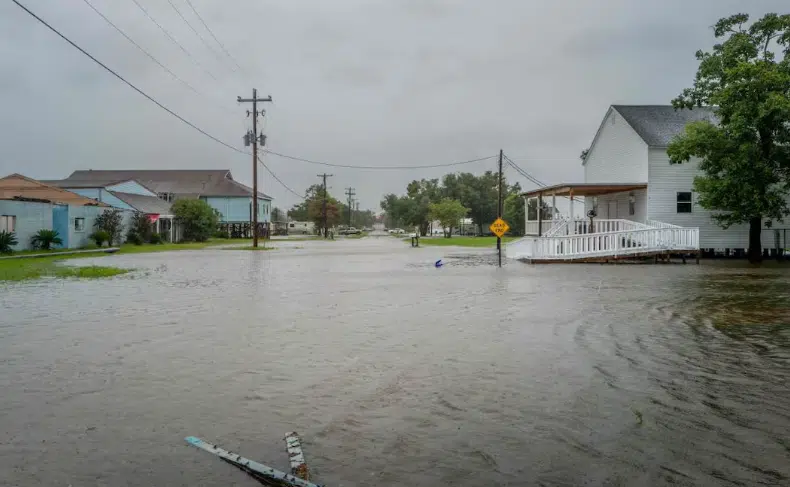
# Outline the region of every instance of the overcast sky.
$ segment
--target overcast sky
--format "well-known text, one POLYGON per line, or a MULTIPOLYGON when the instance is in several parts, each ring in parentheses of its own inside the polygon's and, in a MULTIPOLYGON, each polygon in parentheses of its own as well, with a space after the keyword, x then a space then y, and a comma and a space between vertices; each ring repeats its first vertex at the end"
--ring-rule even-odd
MULTIPOLYGON (((192 55, 191 59, 129 0, 88 0, 126 33, 200 93, 190 91, 103 21, 83 0, 19 0, 61 32, 162 103, 216 137, 242 148, 242 137, 251 123, 235 97, 250 96, 253 87, 275 99, 268 107, 265 124, 269 149, 310 159, 350 165, 413 165, 446 163, 493 155, 500 149, 546 184, 582 181, 579 151, 588 146, 609 104, 666 104, 692 81, 697 66, 693 53, 714 43, 711 26, 722 16, 744 11, 754 16, 790 10, 786 0, 665 0, 660 2, 635 0, 282 0, 190 1, 244 71, 239 71, 206 31, 185 0, 170 0, 213 48, 204 45, 166 0, 136 0, 192 55)), ((229 168, 244 183, 251 183, 251 159, 219 145, 169 115, 89 60, 10 1, 0 2, 0 174, 17 172, 39 179, 63 178, 76 169, 191 168, 229 168)), ((340 197, 345 187, 354 186, 363 207, 378 210, 382 193, 402 192, 410 179, 441 176, 450 170, 482 171, 495 168, 495 160, 449 169, 379 171, 326 168, 270 156, 264 160, 288 186, 300 193, 324 171, 331 173, 330 191, 340 197)), ((263 191, 275 197, 275 206, 286 208, 299 201, 261 168, 263 191)), ((508 177, 533 187, 510 170, 508 177)))

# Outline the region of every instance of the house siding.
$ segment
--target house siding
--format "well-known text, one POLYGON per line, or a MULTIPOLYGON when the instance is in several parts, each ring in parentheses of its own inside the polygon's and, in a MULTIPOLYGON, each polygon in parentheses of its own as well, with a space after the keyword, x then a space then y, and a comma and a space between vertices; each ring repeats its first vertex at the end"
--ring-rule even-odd
MULTIPOLYGON (((76 248, 85 247, 93 242, 88 238, 93 232, 96 219, 106 208, 93 206, 70 206, 68 216, 68 246, 71 248, 76 248), (84 218, 85 227, 83 231, 75 231, 75 220, 78 218, 84 218)), ((127 214, 132 212, 123 212, 127 214)))
MULTIPOLYGON (((210 206, 220 212, 222 222, 248 222, 251 220, 250 209, 251 198, 247 197, 202 197, 210 206)), ((259 199, 258 203, 259 211, 259 222, 268 222, 270 214, 270 201, 259 199)))
POLYGON ((634 130, 616 110, 610 109, 591 148, 584 163, 585 183, 640 183, 647 182, 648 178, 647 160, 648 148, 646 144, 634 130))
POLYGON ((53 221, 53 212, 52 205, 48 203, 11 201, 2 200, 0 203, 0 215, 10 215, 16 217, 16 221, 15 232, 18 243, 12 250, 25 250, 31 248, 30 241, 33 236, 41 229, 51 230, 53 221))
POLYGON ((127 181, 125 182, 108 186, 104 189, 111 191, 120 192, 139 195, 152 196, 157 196, 155 193, 147 189, 135 181, 127 181))
MULTIPOLYGON (((704 209, 697 204, 698 195, 692 192, 692 213, 677 213, 677 192, 693 191, 693 180, 699 173, 698 160, 693 159, 689 162, 676 165, 670 163, 666 150, 661 148, 650 148, 649 155, 648 218, 654 220, 686 227, 695 227, 700 229, 700 247, 704 249, 748 249, 748 224, 734 225, 725 230, 718 225, 711 217, 713 212, 704 209)), ((764 227, 761 242, 764 249, 774 248, 774 231, 764 227)), ((784 229, 789 228, 787 224, 774 224, 774 228, 784 229)))
MULTIPOLYGON (((597 212, 598 218, 605 219, 612 219, 619 218, 644 223, 647 218, 647 190, 635 190, 633 192, 635 199, 635 215, 629 215, 630 207, 629 202, 630 192, 623 192, 606 195, 602 195, 598 197, 598 205, 597 212), (611 201, 616 201, 616 215, 610 215, 609 211, 611 201)), ((589 197, 585 199, 585 215, 593 206, 593 198, 589 197)))

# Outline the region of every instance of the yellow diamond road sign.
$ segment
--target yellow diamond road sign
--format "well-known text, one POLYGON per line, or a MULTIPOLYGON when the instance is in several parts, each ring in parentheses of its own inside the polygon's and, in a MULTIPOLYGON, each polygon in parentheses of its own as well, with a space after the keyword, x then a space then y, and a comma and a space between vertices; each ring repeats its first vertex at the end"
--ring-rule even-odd
POLYGON ((497 237, 501 237, 508 231, 510 227, 505 221, 500 218, 496 218, 498 219, 492 223, 489 228, 497 237))

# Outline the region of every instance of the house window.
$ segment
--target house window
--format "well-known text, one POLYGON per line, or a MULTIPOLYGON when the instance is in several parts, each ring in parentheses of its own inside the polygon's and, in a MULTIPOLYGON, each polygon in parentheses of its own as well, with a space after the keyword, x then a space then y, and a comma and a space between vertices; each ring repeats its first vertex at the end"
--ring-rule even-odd
POLYGON ((677 192, 677 197, 676 201, 677 205, 677 213, 692 213, 692 192, 677 192))
POLYGON ((631 216, 635 215, 635 197, 634 193, 630 193, 629 196, 629 215, 631 216))
POLYGON ((174 198, 173 197, 173 193, 164 192, 162 193, 157 193, 157 197, 167 202, 172 202, 174 198))
POLYGON ((85 218, 75 218, 74 221, 74 231, 77 232, 81 232, 85 231, 85 218))
POLYGON ((16 216, 12 215, 2 215, 0 218, 0 231, 15 232, 16 222, 16 216))

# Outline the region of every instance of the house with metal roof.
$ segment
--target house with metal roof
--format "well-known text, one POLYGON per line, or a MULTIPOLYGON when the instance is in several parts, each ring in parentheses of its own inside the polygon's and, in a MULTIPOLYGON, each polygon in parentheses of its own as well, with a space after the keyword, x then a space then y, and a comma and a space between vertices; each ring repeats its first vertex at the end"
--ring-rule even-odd
MULTIPOLYGON (((736 225, 724 230, 712 218, 712 212, 699 206, 693 187, 694 178, 701 174, 696 159, 682 164, 670 164, 667 148, 674 137, 682 133, 689 122, 705 120, 717 123, 715 111, 711 106, 677 110, 668 105, 612 105, 608 109, 583 159, 584 181, 580 183, 563 183, 524 192, 525 206, 529 199, 535 198, 556 208, 556 197, 570 198, 570 215, 547 221, 526 221, 528 237, 508 245, 506 252, 511 257, 535 261, 593 260, 664 253, 699 253, 703 251, 728 251, 742 252, 748 248, 748 225, 736 225), (574 217, 574 203, 584 205, 586 218, 574 217)), ((787 228, 764 228, 762 238, 765 249, 784 248, 789 246, 786 240, 787 228)))
POLYGON ((92 232, 95 220, 100 214, 109 208, 108 204, 17 174, 13 174, 0 179, 0 231, 15 232, 18 242, 14 250, 31 249, 30 240, 40 230, 55 230, 63 243, 61 248, 80 248, 91 243, 89 236, 92 232))
MULTIPOLYGON (((110 193, 118 192, 130 194, 141 194, 140 186, 146 190, 148 197, 152 194, 167 203, 184 198, 197 198, 205 201, 219 212, 221 223, 249 223, 252 219, 252 189, 234 179, 230 171, 226 169, 214 170, 189 170, 76 170, 66 179, 52 183, 64 188, 86 194, 79 190, 103 188, 110 193)), ((272 198, 258 191, 259 222, 270 222, 271 202, 272 198)), ((117 198, 126 202, 128 198, 117 198)))

